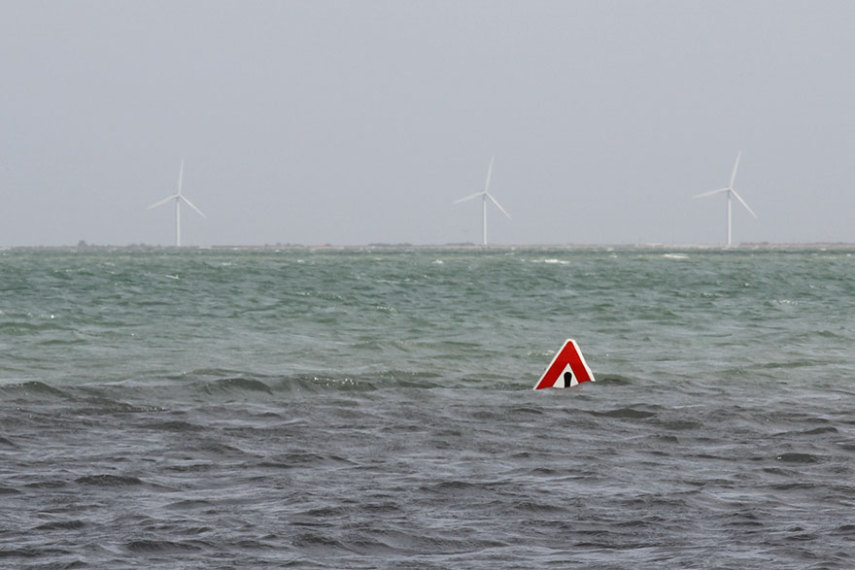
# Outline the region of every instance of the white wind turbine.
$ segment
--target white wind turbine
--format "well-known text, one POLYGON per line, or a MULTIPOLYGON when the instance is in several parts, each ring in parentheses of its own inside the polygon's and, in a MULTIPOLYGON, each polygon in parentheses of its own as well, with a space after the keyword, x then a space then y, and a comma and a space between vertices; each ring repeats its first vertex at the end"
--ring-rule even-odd
POLYGON ((181 246, 180 219, 180 205, 182 201, 204 218, 205 214, 186 198, 182 193, 182 185, 184 161, 182 159, 179 172, 178 181, 178 189, 176 193, 165 198, 149 206, 148 210, 164 204, 171 200, 175 200, 176 240, 176 247, 181 246))
POLYGON ((730 183, 728 187, 715 190, 696 195, 694 198, 706 197, 716 194, 723 193, 727 193, 727 246, 731 246, 732 242, 732 198, 735 197, 756 220, 757 216, 745 201, 734 189, 734 182, 741 154, 741 150, 737 156, 732 172, 730 183))
POLYGON ((489 192, 489 183, 490 183, 494 157, 490 160, 484 190, 479 192, 454 201, 454 205, 478 197, 482 197, 482 217, 483 245, 487 245, 487 204, 488 198, 508 219, 512 219, 510 215, 489 192))

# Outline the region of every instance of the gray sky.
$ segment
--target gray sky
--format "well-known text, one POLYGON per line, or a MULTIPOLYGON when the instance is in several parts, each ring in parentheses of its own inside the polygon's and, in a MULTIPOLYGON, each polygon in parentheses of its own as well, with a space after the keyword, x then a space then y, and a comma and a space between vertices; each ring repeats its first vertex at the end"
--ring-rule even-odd
POLYGON ((743 152, 735 187, 760 218, 734 207, 734 242, 855 242, 855 1, 400 1, 36 1, 0 0, 0 198, 0 245, 172 244, 175 215, 171 207, 145 208, 176 190, 179 162, 185 159, 184 194, 208 215, 205 220, 184 208, 181 235, 186 245, 302 243, 363 244, 381 242, 427 244, 480 241, 480 202, 451 203, 482 189, 490 157, 496 156, 491 191, 514 218, 509 221, 493 208, 488 213, 491 244, 557 243, 721 243, 725 237, 725 197, 693 199, 694 194, 726 186, 738 150, 743 152))

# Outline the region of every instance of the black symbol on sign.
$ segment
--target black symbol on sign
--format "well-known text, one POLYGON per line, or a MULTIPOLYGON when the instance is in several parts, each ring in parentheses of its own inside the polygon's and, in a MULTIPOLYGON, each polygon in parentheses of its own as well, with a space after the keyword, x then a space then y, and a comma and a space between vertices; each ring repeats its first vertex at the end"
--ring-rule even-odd
POLYGON ((572 382, 573 376, 572 372, 568 371, 566 372, 565 372, 563 376, 565 385, 563 386, 566 387, 570 387, 572 382))

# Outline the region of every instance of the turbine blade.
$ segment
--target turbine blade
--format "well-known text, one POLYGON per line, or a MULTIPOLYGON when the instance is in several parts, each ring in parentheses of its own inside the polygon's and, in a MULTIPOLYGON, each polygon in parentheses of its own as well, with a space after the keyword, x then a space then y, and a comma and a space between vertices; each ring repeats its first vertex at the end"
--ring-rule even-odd
POLYGON ((735 190, 731 190, 732 193, 737 199, 748 211, 756 220, 758 218, 757 214, 751 209, 745 201, 735 190))
POLYGON ((183 195, 179 195, 180 199, 183 201, 200 215, 204 218, 206 217, 204 213, 200 210, 191 202, 185 197, 183 195))
POLYGON ((488 191, 491 178, 492 170, 494 161, 494 157, 491 157, 491 160, 488 169, 488 171, 485 183, 485 187, 484 191, 485 193, 488 191))
POLYGON ((182 159, 180 163, 180 166, 178 180, 178 184, 177 188, 178 188, 177 194, 181 196, 182 190, 183 172, 184 164, 184 160, 182 159))
POLYGON ((490 193, 485 193, 488 198, 492 201, 495 206, 497 206, 500 211, 509 219, 511 219, 510 215, 499 203, 490 193))
POLYGON ((731 177, 730 182, 730 188, 732 189, 734 185, 735 178, 737 171, 738 166, 741 155, 741 151, 739 151, 733 168, 731 177))
POLYGON ((715 190, 714 190, 695 195, 693 198, 698 198, 705 197, 720 193, 729 191, 731 189, 729 188, 723 188, 715 190))
POLYGON ((180 196, 179 194, 173 194, 147 207, 147 209, 151 209, 157 207, 177 198, 181 197, 180 196))
POLYGON ((455 204, 463 202, 474 198, 483 196, 486 193, 482 191, 462 198, 454 201, 453 203, 455 204))

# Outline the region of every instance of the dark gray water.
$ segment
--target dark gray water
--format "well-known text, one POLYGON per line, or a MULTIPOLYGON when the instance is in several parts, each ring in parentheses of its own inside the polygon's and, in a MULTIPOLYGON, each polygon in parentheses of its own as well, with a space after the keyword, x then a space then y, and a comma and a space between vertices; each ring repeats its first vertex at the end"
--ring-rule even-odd
POLYGON ((851 407, 855 390, 855 261, 850 250, 706 251, 513 249, 484 251, 422 250, 270 251, 8 251, 0 253, 0 566, 13 568, 855 568, 855 417, 851 407), (577 389, 531 391, 553 354, 569 336, 578 340, 598 381, 577 389))

